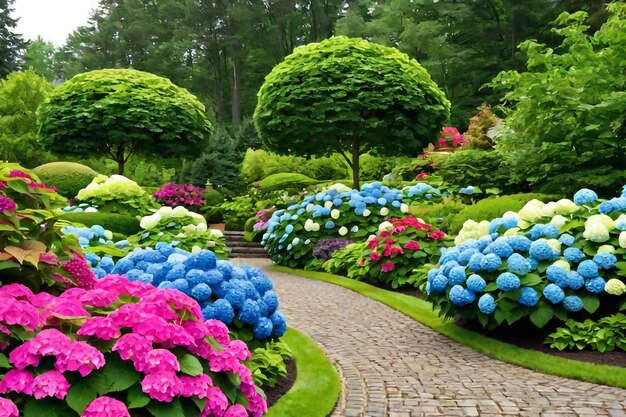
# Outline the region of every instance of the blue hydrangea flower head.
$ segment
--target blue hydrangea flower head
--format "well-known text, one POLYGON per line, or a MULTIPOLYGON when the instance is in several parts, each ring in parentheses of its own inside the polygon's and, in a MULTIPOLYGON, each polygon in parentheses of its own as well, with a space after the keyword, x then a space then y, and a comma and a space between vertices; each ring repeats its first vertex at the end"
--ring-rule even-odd
POLYGON ((325 223, 325 228, 328 229, 333 229, 335 227, 335 223, 332 221, 330 220, 325 223))
POLYGON ((198 284, 206 282, 206 274, 203 270, 197 269, 191 269, 186 273, 185 277, 187 280, 190 286, 194 286, 198 284))
POLYGON ((574 244, 575 240, 574 236, 565 233, 560 236, 558 240, 560 243, 566 246, 570 246, 574 244))
POLYGON ((271 315, 270 318, 274 327, 272 332, 272 336, 277 337, 283 336, 286 331, 286 324, 284 316, 278 311, 277 311, 271 315))
POLYGON ((561 280, 565 282, 567 281, 567 277, 568 271, 558 266, 554 265, 550 265, 546 270, 546 274, 549 281, 554 282, 558 281, 556 280, 561 280))
POLYGON ((487 246, 493 242, 491 235, 485 235, 487 236, 482 236, 478 241, 478 250, 480 250, 482 252, 487 246))
POLYGON ((584 278, 576 271, 570 271, 567 275, 567 287, 568 287, 572 289, 577 290, 583 287, 585 282, 584 278))
POLYGON ((510 236, 508 240, 509 244, 514 250, 522 252, 526 252, 530 249, 532 241, 525 236, 518 235, 514 236, 510 236))
POLYGON ((546 224, 543 230, 543 236, 546 238, 550 239, 554 239, 558 237, 559 235, 559 228, 554 224, 546 224))
POLYGON ((539 263, 537 260, 531 257, 528 257, 527 260, 528 261, 530 265, 531 271, 536 270, 539 264, 539 263))
POLYGON ((555 284, 549 284, 544 288, 543 293, 544 297, 549 300, 553 304, 558 304, 564 300, 565 296, 563 289, 555 284))
POLYGON ((521 281, 520 281, 519 277, 512 273, 508 272, 503 272, 505 273, 500 274, 496 280, 497 285, 500 290, 505 292, 514 291, 518 289, 521 285, 521 281))
POLYGON ((594 293, 599 293, 603 292, 606 284, 606 282, 603 278, 599 277, 595 277, 595 278, 590 279, 585 282, 585 287, 589 292, 594 293))
POLYGON ((530 256, 534 258, 539 261, 548 260, 553 260, 558 256, 552 248, 545 239, 540 239, 533 242, 530 247, 529 252, 530 256))
POLYGON ((566 296, 563 302, 564 309, 569 312, 577 312, 583 309, 584 305, 583 306, 583 302, 577 295, 566 296))
POLYGON ((212 306, 214 309, 214 318, 228 325, 233 321, 234 317, 234 310, 231 304, 227 300, 223 299, 219 299, 214 302, 212 306))
POLYGON ((432 282, 432 281, 435 277, 440 271, 440 269, 438 268, 432 268, 428 271, 427 276, 427 278, 428 282, 432 282))
POLYGON ((260 312, 257 303, 249 299, 244 302, 238 315, 239 320, 244 323, 254 325, 259 322, 260 316, 260 312))
POLYGON ((481 269, 485 271, 490 272, 497 270, 502 264, 502 260, 498 255, 492 254, 486 254, 482 259, 480 265, 481 269))
POLYGON ((460 265, 467 265, 471 258, 474 254, 479 253, 477 249, 473 248, 469 248, 464 250, 460 253, 458 261, 460 265))
POLYGON ((431 291, 436 292, 441 292, 445 291, 446 288, 448 283, 448 279, 444 274, 440 273, 433 279, 431 286, 431 291))
POLYGON ((507 243, 507 239, 503 238, 497 238, 494 242, 489 245, 486 249, 490 249, 490 252, 502 258, 508 258, 513 252, 513 248, 507 243))
POLYGON ((473 292, 468 290, 464 288, 460 285, 455 285, 450 289, 449 297, 452 303, 457 306, 463 306, 468 304, 472 302, 475 297, 473 292))
POLYGON ((238 266, 233 266, 232 270, 230 275, 232 280, 238 280, 236 279, 243 280, 247 280, 248 278, 246 271, 242 268, 238 266))
POLYGON ((130 281, 136 281, 141 274, 145 272, 144 271, 140 269, 132 269, 128 271, 123 275, 130 281))
POLYGON ((600 204, 599 208, 599 212, 602 214, 607 214, 607 215, 615 211, 619 210, 619 207, 614 204, 614 202, 609 200, 610 201, 605 201, 600 204))
POLYGON ((148 273, 143 273, 139 275, 136 280, 137 281, 147 284, 152 284, 153 282, 153 275, 148 273))
POLYGON ((200 283, 194 286, 191 292, 192 297, 199 301, 204 301, 208 300, 211 296, 212 295, 212 291, 210 287, 205 283, 200 283))
POLYGON ((246 300, 245 293, 241 288, 234 287, 228 291, 223 298, 229 302, 233 307, 233 308, 237 309, 241 308, 246 300))
POLYGON ((617 261, 616 256, 610 253, 598 253, 593 257, 593 261, 601 268, 607 270, 605 269, 610 269, 614 267, 617 261))
POLYGON ((457 266, 457 267, 452 268, 448 274, 448 281, 449 285, 456 285, 464 283, 466 278, 465 269, 465 268, 461 266, 457 266))
POLYGON ((585 256, 583 252, 579 249, 574 247, 569 247, 564 250, 563 255, 564 257, 567 261, 577 263, 581 261, 585 256))
POLYGON ((452 269, 456 267, 460 266, 458 262, 454 260, 452 260, 442 265, 441 272, 447 277, 452 269))
POLYGON ((466 281, 467 289, 476 293, 477 292, 481 292, 486 286, 487 285, 485 281, 481 276, 476 274, 472 274, 466 281))
POLYGON ((451 261, 456 261, 458 262, 460 254, 458 248, 454 247, 450 248, 440 248, 441 253, 442 255, 439 261, 440 264, 445 264, 450 262, 451 261))
POLYGON ((516 216, 512 216, 503 219, 503 227, 506 231, 507 230, 514 228, 518 226, 518 217, 516 216))
POLYGON ((597 194, 592 190, 584 188, 576 192, 574 196, 574 204, 580 205, 589 204, 595 202, 598 198, 597 194))
POLYGON ((544 230, 546 225, 542 224, 535 224, 528 233, 528 237, 532 240, 536 240, 544 236, 544 230))
POLYGON ((107 273, 111 273, 111 272, 115 266, 115 264, 113 260, 110 256, 105 256, 101 258, 99 265, 99 267, 106 271, 107 273))
POLYGON ((206 281, 204 282, 208 284, 208 285, 212 287, 217 285, 221 283, 224 279, 223 275, 219 270, 215 269, 216 270, 212 270, 206 271, 205 276, 206 281))
POLYGON ((585 278, 588 279, 594 278, 598 276, 598 267, 596 263, 591 260, 584 260, 578 265, 577 272, 585 278))
POLYGON ((276 293, 271 290, 264 293, 262 300, 267 305, 268 309, 268 314, 272 314, 277 310, 278 306, 278 297, 276 293))
POLYGON ((253 337, 258 340, 262 340, 267 338, 271 336, 273 329, 273 325, 270 319, 266 317, 260 317, 259 321, 256 324, 253 329, 253 337))
POLYGON ((100 267, 97 267, 92 269, 97 278, 100 279, 106 276, 107 275, 107 271, 100 267))
POLYGON ((489 227, 489 233, 493 233, 497 231, 503 224, 503 219, 501 218, 496 218, 491 221, 489 227))
POLYGON ((507 260, 509 271, 520 276, 523 276, 529 273, 531 269, 531 265, 529 261, 523 256, 517 253, 513 253, 507 260))
POLYGON ((478 305, 479 309, 481 313, 488 315, 492 314, 495 310, 497 306, 497 305, 493 297, 489 294, 484 294, 479 298, 478 305))
POLYGON ((539 296, 536 290, 532 288, 528 287, 523 287, 517 300, 520 304, 529 307, 535 306, 538 301, 539 296))
POLYGON ((220 260, 216 262, 216 267, 218 271, 222 274, 225 279, 229 279, 231 275, 233 268, 233 264, 228 261, 220 260))
POLYGON ((254 286, 258 292, 259 294, 263 294, 267 291, 271 290, 273 288, 273 284, 271 280, 267 277, 263 275, 259 276, 256 276, 251 279, 251 281, 254 286))
POLYGON ((470 270, 474 272, 480 272, 481 270, 481 262, 485 255, 484 255, 480 253, 475 253, 477 254, 472 255, 467 265, 470 270))
POLYGON ((115 266, 112 271, 113 274, 118 274, 122 275, 128 271, 134 268, 134 262, 128 258, 121 258, 115 265, 115 266))

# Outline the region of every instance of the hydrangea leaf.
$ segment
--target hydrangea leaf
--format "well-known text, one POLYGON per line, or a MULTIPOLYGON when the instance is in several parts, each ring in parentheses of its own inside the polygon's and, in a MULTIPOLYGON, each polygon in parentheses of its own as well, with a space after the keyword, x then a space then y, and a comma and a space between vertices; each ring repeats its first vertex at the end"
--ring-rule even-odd
POLYGON ((584 309, 588 312, 592 314, 593 313, 598 309, 600 305, 600 301, 598 297, 597 296, 585 294, 581 294, 580 297, 583 302, 584 309))
POLYGON ((543 304, 530 313, 530 319, 534 325, 540 328, 544 327, 552 318, 554 315, 553 308, 547 304, 543 304))
POLYGON ((97 397, 97 393, 90 384, 84 381, 76 381, 72 386, 68 392, 66 397, 66 401, 70 408, 71 408, 79 414, 82 414, 85 409, 89 404, 92 401, 97 397))
POLYGON ((49 399, 37 400, 31 397, 26 402, 23 411, 25 417, 40 417, 44 416, 49 417, 75 417, 76 415, 64 402, 54 401, 49 399))
POLYGON ((144 407, 150 403, 150 399, 142 390, 140 384, 135 384, 128 390, 127 395, 127 406, 129 409, 136 408, 140 408, 144 407))
POLYGON ((179 399, 176 399, 170 403, 158 402, 154 402, 148 405, 147 410, 155 417, 185 417, 181 404, 179 399))
POLYGON ((9 363, 8 359, 4 354, 0 354, 0 368, 11 368, 11 366, 9 363))
POLYGON ((626 310, 626 298, 622 299, 619 303, 619 307, 620 311, 626 310))
POLYGON ((196 357, 190 354, 185 354, 178 358, 180 366, 180 371, 185 374, 192 376, 197 376, 203 373, 203 369, 202 365, 196 357))
POLYGON ((123 391, 126 390, 139 381, 140 376, 131 363, 123 361, 117 357, 112 355, 107 357, 107 361, 105 366, 101 372, 105 376, 107 384, 109 388, 109 392, 123 391))

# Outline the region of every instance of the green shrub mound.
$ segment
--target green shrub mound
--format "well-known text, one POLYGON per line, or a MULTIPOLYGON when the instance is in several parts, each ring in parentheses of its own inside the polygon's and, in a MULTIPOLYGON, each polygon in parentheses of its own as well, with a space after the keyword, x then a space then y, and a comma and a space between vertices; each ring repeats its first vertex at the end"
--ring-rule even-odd
POLYGON ((110 213, 103 213, 99 212, 89 213, 82 212, 80 213, 65 213, 59 216, 60 219, 68 221, 75 224, 82 224, 88 227, 95 225, 101 225, 104 229, 127 236, 134 234, 142 230, 138 219, 134 217, 122 214, 110 213))
POLYGON ((53 162, 38 166, 32 170, 41 180, 45 185, 54 186, 59 194, 67 198, 72 198, 76 196, 80 190, 88 185, 98 174, 98 173, 89 167, 82 164, 71 162, 53 162))
POLYGON ((447 230, 449 234, 456 235, 462 229, 463 225, 466 221, 471 219, 477 222, 484 220, 490 220, 500 217, 508 211, 519 211, 528 202, 534 199, 542 201, 549 201, 553 200, 555 196, 545 194, 533 193, 522 193, 502 196, 492 197, 482 200, 471 206, 466 207, 451 218, 450 223, 447 230))
POLYGON ((260 181, 254 183, 254 186, 259 188, 262 192, 279 191, 286 191, 290 190, 297 191, 301 191, 304 187, 319 183, 316 180, 302 174, 294 173, 278 173, 269 176, 260 181))

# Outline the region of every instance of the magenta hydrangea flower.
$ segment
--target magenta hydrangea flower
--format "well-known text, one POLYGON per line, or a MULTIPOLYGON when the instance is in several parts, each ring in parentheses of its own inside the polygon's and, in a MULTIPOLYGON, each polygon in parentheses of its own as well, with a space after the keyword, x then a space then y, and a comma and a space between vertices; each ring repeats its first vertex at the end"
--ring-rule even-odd
POLYGON ((129 411, 123 402, 107 396, 101 396, 92 401, 85 409, 80 417, 130 417, 129 411))
POLYGON ((203 410, 200 415, 200 417, 211 417, 215 415, 221 416, 226 410, 228 406, 228 400, 226 396, 219 388, 215 387, 209 387, 207 391, 207 401, 203 410))
POLYGON ((36 355, 42 356, 58 355, 70 348, 71 340, 67 336, 58 330, 53 328, 41 330, 30 342, 29 352, 36 355))
POLYGON ((0 299, 0 320, 8 325, 20 325, 32 330, 36 329, 40 320, 39 310, 26 301, 18 300, 14 298, 8 298, 4 297, 0 299))
POLYGON ((152 350, 152 343, 143 336, 138 334, 130 333, 122 336, 116 341, 111 351, 117 351, 120 356, 123 360, 128 360, 137 361, 143 359, 143 358, 147 352, 152 350))
POLYGON ((248 408, 249 412, 252 417, 261 417, 267 410, 267 403, 265 399, 260 395, 258 393, 255 385, 251 383, 241 383, 240 388, 245 397, 248 401, 248 408))
POLYGON ((197 301, 179 291, 170 289, 162 290, 154 290, 154 287, 150 287, 155 291, 145 295, 142 299, 142 303, 146 303, 157 300, 165 300, 177 310, 183 310, 192 314, 195 319, 203 320, 203 318, 200 307, 197 302, 197 301))
POLYGON ((57 356, 56 367, 60 372, 71 371, 77 371, 84 377, 96 369, 102 368, 105 364, 105 360, 103 354, 96 348, 84 342, 74 342, 69 347, 67 351, 62 353, 57 356))
POLYGON ((209 332, 207 326, 202 322, 195 321, 191 320, 184 320, 181 325, 184 330, 195 340, 203 340, 209 332))
POLYGON ((50 294, 45 292, 41 292, 30 297, 29 299, 33 306, 42 309, 46 310, 56 301, 56 297, 50 294))
POLYGON ((180 205, 193 206, 202 206, 205 204, 202 198, 204 190, 200 187, 196 187, 192 184, 183 184, 165 183, 153 196, 161 204, 173 207, 180 205))
POLYGON ((70 385, 66 378, 57 370, 50 370, 39 375, 35 378, 32 384, 32 395, 37 399, 41 399, 47 397, 55 397, 59 399, 64 399, 70 387, 70 385))
POLYGON ((206 328, 207 326, 209 336, 211 336, 219 343, 223 345, 228 344, 229 340, 229 331, 227 326, 222 322, 218 320, 208 320, 205 322, 206 328))
POLYGON ((168 350, 164 349, 155 349, 146 353, 143 358, 134 362, 135 369, 139 372, 150 373, 154 374, 159 373, 165 374, 174 373, 180 370, 180 365, 176 356, 168 350))
POLYGON ((96 277, 94 273, 83 256, 75 252, 74 253, 72 259, 65 263, 61 268, 70 275, 78 286, 82 288, 91 289, 93 288, 96 281, 96 277))
POLYGON ((141 311, 148 314, 154 314, 166 320, 177 320, 180 318, 179 315, 174 312, 168 302, 164 299, 153 299, 155 300, 148 301, 144 300, 140 303, 141 311))
POLYGON ((179 395, 181 382, 175 373, 155 373, 155 374, 147 374, 141 382, 142 389, 144 393, 148 394, 150 398, 158 400, 158 401, 171 402, 175 396, 179 395))
POLYGON ((23 298, 30 300, 30 298, 34 295, 32 291, 27 287, 21 284, 7 284, 9 285, 4 285, 0 287, 0 297, 4 297, 23 298))
POLYGON ((188 333, 182 326, 175 324, 169 323, 164 330, 168 336, 168 340, 164 342, 164 346, 169 347, 181 346, 189 348, 197 345, 197 344, 193 336, 188 333))
POLYGON ((28 341, 15 348, 9 355, 9 359, 10 363, 14 365, 18 369, 22 370, 29 366, 38 366, 40 361, 40 356, 30 352, 30 347, 31 341, 28 341))
POLYGON ((238 340, 232 340, 228 345, 228 350, 230 350, 234 356, 241 361, 245 361, 253 356, 244 341, 238 340))
POLYGON ((51 304, 44 311, 41 316, 42 323, 47 323, 51 317, 61 317, 65 318, 70 317, 89 317, 90 315, 84 308, 80 302, 72 299, 59 297, 53 300, 51 304))
POLYGON ((31 179, 30 175, 20 170, 14 169, 13 169, 9 172, 8 177, 14 178, 18 178, 31 179))
POLYGON ((237 369, 240 364, 237 358, 233 356, 233 353, 229 351, 216 351, 214 350, 210 352, 208 359, 211 371, 216 372, 227 372, 229 371, 233 372, 237 369))
POLYGON ((224 417, 248 417, 248 413, 245 408, 241 405, 239 403, 228 408, 229 409, 225 412, 224 417))
POLYGON ((83 294, 79 299, 79 300, 83 305, 97 307, 107 307, 109 306, 118 300, 119 296, 111 291, 107 291, 102 289, 92 289, 83 294))
POLYGON ((109 340, 120 337, 120 328, 108 317, 92 317, 85 322, 77 332, 76 334, 80 336, 92 336, 104 340, 109 340))
POLYGON ((16 406, 11 400, 4 398, 0 398, 0 417, 18 417, 19 413, 19 412, 16 406))
POLYGON ((4 377, 0 382, 0 393, 5 394, 9 392, 22 393, 29 395, 32 394, 32 384, 35 378, 29 371, 15 369, 11 369, 6 373, 4 377))
POLYGON ((145 314, 146 318, 132 327, 134 332, 142 335, 151 342, 160 343, 168 341, 169 337, 167 329, 168 329, 168 325, 167 321, 160 317, 152 314, 145 314))
POLYGON ((191 397, 196 396, 201 399, 207 397, 209 387, 213 386, 212 385, 212 381, 210 377, 206 374, 202 374, 196 377, 188 376, 183 376, 179 377, 181 383, 180 388, 180 395, 187 397, 191 397))

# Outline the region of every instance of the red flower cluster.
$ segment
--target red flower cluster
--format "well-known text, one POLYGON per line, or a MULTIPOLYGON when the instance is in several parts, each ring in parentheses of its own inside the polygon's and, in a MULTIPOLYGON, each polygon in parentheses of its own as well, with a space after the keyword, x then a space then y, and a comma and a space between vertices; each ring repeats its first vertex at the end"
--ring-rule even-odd
POLYGON ((153 196, 160 204, 173 207, 182 206, 188 207, 199 206, 203 206, 205 203, 203 199, 203 189, 190 184, 183 184, 165 183, 153 196))

